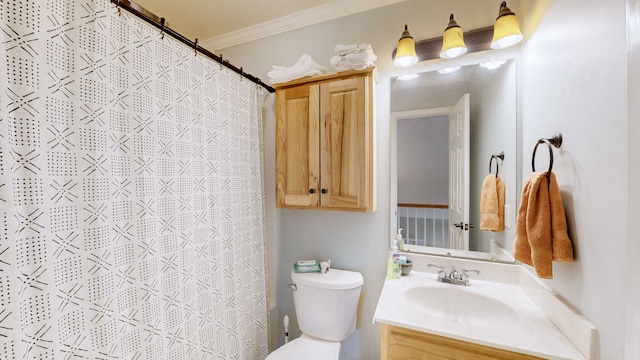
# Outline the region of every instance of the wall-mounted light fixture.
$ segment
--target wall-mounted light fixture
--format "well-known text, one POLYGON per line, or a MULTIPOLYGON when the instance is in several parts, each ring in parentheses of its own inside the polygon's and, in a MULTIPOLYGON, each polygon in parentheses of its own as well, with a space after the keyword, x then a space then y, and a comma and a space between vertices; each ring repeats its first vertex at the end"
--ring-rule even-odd
MULTIPOLYGON (((401 57, 395 55, 399 53, 400 46, 392 52, 392 57, 394 60, 394 65, 401 67, 404 67, 413 65, 419 61, 425 61, 439 58, 442 51, 443 43, 443 38, 440 37, 417 41, 414 48, 416 56, 416 60, 410 65, 401 66, 397 64, 397 60, 401 57)), ((468 53, 471 53, 486 50, 491 50, 490 46, 493 33, 493 27, 487 27, 469 31, 463 34, 468 53)))
POLYGON ((394 54, 394 65, 398 67, 408 67, 413 65, 417 63, 418 59, 415 48, 415 43, 408 30, 408 26, 406 24, 404 30, 401 37, 398 42, 397 53, 398 54, 394 54))
POLYGON ((493 49, 503 49, 521 42, 523 37, 519 29, 517 19, 514 13, 507 7, 506 2, 502 2, 500 7, 498 16, 493 26, 473 30, 463 33, 461 28, 456 22, 451 14, 449 23, 442 37, 428 39, 415 42, 409 34, 407 25, 398 43, 398 47, 393 51, 392 56, 395 65, 399 67, 409 67, 420 61, 436 59, 441 57, 447 59, 464 54, 493 49))
POLYGON ((519 29, 517 18, 513 12, 507 6, 505 1, 503 1, 500 7, 498 16, 494 25, 494 33, 491 45, 491 49, 503 49, 514 45, 522 41, 523 37, 519 29))
POLYGON ((441 58, 448 59, 454 58, 462 55, 467 52, 467 48, 464 42, 463 32, 461 28, 454 19, 454 15, 451 13, 450 18, 448 25, 445 30, 443 36, 443 43, 440 55, 441 58))

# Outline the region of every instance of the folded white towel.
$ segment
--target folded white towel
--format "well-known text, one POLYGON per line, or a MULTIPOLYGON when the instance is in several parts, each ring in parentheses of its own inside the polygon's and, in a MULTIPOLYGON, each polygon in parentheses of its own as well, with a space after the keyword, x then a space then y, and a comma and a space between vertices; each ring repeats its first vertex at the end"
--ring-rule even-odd
POLYGON ((337 44, 334 49, 335 53, 339 55, 344 55, 348 54, 361 52, 370 50, 372 49, 370 44, 362 43, 360 44, 351 44, 347 45, 337 44))
POLYGON ((333 56, 330 60, 331 65, 335 65, 337 63, 341 61, 350 62, 368 62, 372 63, 377 60, 377 56, 371 51, 366 52, 358 53, 342 55, 337 55, 333 56))
POLYGON ((338 72, 350 70, 362 70, 366 68, 374 65, 374 61, 377 60, 377 56, 373 52, 372 50, 367 50, 367 51, 358 53, 354 53, 342 55, 336 55, 331 58, 330 62, 334 69, 338 72))
POLYGON ((289 67, 276 65, 272 65, 272 70, 267 74, 270 75, 279 76, 308 71, 315 70, 323 72, 327 72, 327 69, 323 67, 318 64, 307 54, 303 54, 295 64, 289 67))
POLYGON ((318 64, 307 54, 303 54, 297 62, 293 66, 289 67, 274 65, 272 65, 272 70, 267 73, 271 84, 281 83, 308 76, 314 76, 328 73, 328 70, 318 64))
POLYGON ((336 70, 336 72, 342 72, 352 70, 363 70, 371 66, 369 63, 365 62, 340 62, 332 66, 336 70))

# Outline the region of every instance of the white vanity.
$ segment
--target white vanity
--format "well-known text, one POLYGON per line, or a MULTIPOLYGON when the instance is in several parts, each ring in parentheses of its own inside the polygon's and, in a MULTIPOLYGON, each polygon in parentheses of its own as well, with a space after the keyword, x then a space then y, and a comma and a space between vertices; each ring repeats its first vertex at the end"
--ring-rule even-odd
POLYGON ((473 355, 475 359, 582 359, 595 360, 597 356, 597 330, 581 316, 561 302, 547 287, 520 266, 516 265, 474 261, 427 255, 412 255, 413 272, 397 280, 387 279, 384 284, 373 319, 374 323, 382 323, 382 359, 406 359, 418 354, 422 358, 461 359, 473 355), (438 267, 443 267, 448 274, 453 266, 461 276, 463 269, 479 270, 480 274, 468 272, 470 286, 454 285, 438 281, 438 267))

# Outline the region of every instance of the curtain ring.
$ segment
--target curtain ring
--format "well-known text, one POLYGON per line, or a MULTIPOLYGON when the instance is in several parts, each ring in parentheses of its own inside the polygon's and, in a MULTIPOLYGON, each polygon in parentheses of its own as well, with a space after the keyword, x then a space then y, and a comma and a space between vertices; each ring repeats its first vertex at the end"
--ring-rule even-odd
POLYGON ((224 59, 223 61, 223 56, 224 55, 220 54, 220 70, 222 70, 224 59))
POLYGON ((198 41, 198 38, 196 38, 194 44, 194 55, 198 56, 197 55, 198 41))
POLYGON ((161 34, 161 39, 164 39, 166 23, 166 20, 163 16, 160 20, 161 27, 160 36, 161 34))

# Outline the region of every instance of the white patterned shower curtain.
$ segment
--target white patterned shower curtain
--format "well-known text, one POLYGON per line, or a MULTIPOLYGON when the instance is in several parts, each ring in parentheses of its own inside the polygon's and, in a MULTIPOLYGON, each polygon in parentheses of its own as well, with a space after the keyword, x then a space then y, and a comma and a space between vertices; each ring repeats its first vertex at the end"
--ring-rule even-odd
POLYGON ((0 359, 130 359, 134 360, 185 359, 264 359, 267 354, 267 329, 262 148, 262 101, 265 90, 166 36, 103 0, 0 0, 0 359))

